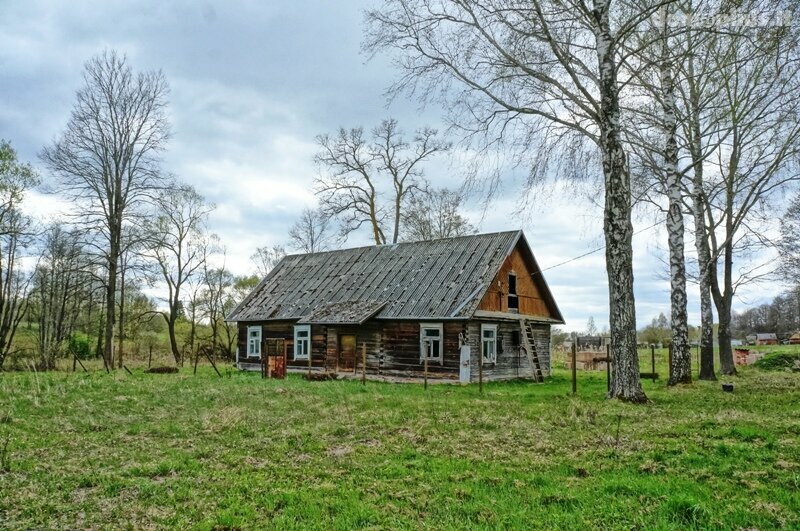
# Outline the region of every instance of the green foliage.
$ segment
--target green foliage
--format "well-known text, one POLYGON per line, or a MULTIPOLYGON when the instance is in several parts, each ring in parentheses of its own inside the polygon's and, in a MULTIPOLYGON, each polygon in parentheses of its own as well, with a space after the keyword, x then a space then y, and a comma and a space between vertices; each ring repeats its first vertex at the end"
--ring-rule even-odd
POLYGON ((71 358, 76 357, 81 360, 89 359, 89 358, 94 357, 93 345, 94 347, 93 339, 86 335, 76 332, 71 335, 68 340, 67 349, 68 356, 71 358))
POLYGON ((482 395, 475 386, 403 384, 348 381, 308 382, 294 374, 285 380, 262 380, 258 374, 223 371, 223 379, 202 364, 196 377, 188 366, 176 374, 146 374, 131 365, 133 376, 121 371, 106 374, 98 360, 87 363, 96 372, 8 373, 0 377, 0 411, 10 420, 0 423, 0 444, 10 435, 11 472, 0 475, 0 517, 7 528, 126 528, 132 523, 145 528, 394 529, 743 529, 792 529, 800 527, 800 490, 796 489, 800 459, 800 431, 794 413, 800 400, 800 374, 742 368, 735 394, 722 393, 717 382, 701 382, 669 390, 663 383, 642 382, 653 403, 639 407, 605 399, 605 374, 579 372, 578 397, 570 397, 568 373, 560 370, 543 384, 516 382, 487 384, 482 395))
POLYGON ((762 358, 754 363, 755 366, 763 370, 778 370, 791 369, 800 364, 800 352, 784 352, 778 351, 766 355, 762 358))

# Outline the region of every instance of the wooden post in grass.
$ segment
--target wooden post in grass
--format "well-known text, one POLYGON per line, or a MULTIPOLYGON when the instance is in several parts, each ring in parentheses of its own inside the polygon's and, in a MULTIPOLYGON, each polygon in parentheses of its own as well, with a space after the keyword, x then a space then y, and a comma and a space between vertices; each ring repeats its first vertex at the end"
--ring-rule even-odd
POLYGON ((76 372, 77 356, 76 354, 73 354, 73 372, 76 372))
POLYGON ((669 378, 670 382, 672 380, 673 370, 673 362, 672 364, 673 357, 673 353, 672 344, 670 344, 668 350, 668 364, 669 368, 668 370, 669 378))
POLYGON ((309 342, 308 363, 308 374, 307 378, 310 382, 311 379, 312 363, 312 353, 311 342, 311 338, 309 338, 309 342))
POLYGON ((152 352, 153 348, 151 344, 149 347, 148 367, 148 369, 151 368, 152 356, 152 352))
POLYGON ((571 360, 572 368, 571 366, 572 386, 572 394, 575 395, 577 394, 577 372, 576 363, 577 345, 575 341, 573 341, 571 351, 571 360))
POLYGON ((611 362, 610 351, 610 344, 606 344, 606 361, 607 383, 607 392, 611 393, 610 392, 611 387, 610 382, 610 366, 611 362))
POLYGON ((479 350, 479 391, 482 395, 483 391, 483 354, 484 356, 483 349, 483 343, 481 340, 481 347, 479 350))
POLYGON ((424 389, 427 390, 428 382, 428 361, 430 346, 430 342, 426 342, 426 346, 423 365, 424 365, 424 389))
POLYGON ((211 358, 211 357, 207 351, 204 351, 206 357, 211 364, 215 371, 218 375, 219 377, 223 377, 222 376, 220 372, 217 368, 215 363, 211 358))
POLYGON ((362 346, 362 376, 361 381, 362 385, 365 385, 366 379, 366 374, 367 352, 367 346, 365 342, 362 346))
POLYGON ((652 379, 655 384, 656 378, 656 372, 655 351, 655 345, 651 343, 651 351, 652 373, 652 379))
POLYGON ((199 351, 198 351, 195 356, 193 372, 194 375, 196 375, 199 358, 200 354, 199 351))

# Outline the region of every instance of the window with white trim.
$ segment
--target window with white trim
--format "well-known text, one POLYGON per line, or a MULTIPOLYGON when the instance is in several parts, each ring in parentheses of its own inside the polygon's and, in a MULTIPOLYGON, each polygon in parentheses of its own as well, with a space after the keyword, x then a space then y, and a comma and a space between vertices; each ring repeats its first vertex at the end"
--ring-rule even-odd
POLYGON ((296 325, 294 328, 294 360, 305 360, 309 359, 311 347, 311 329, 310 325, 296 325))
POLYGON ((420 362, 424 362, 426 355, 429 361, 434 361, 442 363, 443 359, 443 325, 440 323, 422 323, 420 331, 420 362))
POLYGON ((483 363, 495 363, 497 359, 497 325, 485 324, 481 324, 481 348, 483 359, 483 363))
POLYGON ((262 331, 261 326, 249 326, 247 329, 247 357, 261 357, 261 343, 262 331))

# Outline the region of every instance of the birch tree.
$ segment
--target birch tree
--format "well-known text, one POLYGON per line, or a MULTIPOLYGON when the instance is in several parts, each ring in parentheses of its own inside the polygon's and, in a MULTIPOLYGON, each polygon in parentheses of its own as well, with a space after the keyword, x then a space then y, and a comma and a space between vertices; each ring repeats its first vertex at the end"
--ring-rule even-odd
POLYGON ((366 138, 363 128, 340 129, 335 136, 321 135, 316 138, 320 149, 314 160, 323 171, 317 180, 316 192, 324 215, 328 218, 338 218, 341 222, 341 235, 345 237, 364 226, 369 227, 375 245, 398 242, 402 227, 402 217, 404 209, 410 199, 425 188, 423 166, 433 155, 450 150, 450 145, 439 139, 436 129, 426 128, 418 130, 410 142, 406 140, 395 119, 385 119, 373 130, 370 138, 366 138))
MULTIPOLYGON (((749 20, 731 21, 709 56, 713 66, 715 83, 711 86, 724 111, 720 116, 719 142, 713 157, 705 161, 702 191, 696 198, 703 217, 695 216, 709 249, 708 262, 700 267, 707 268, 711 293, 719 318, 718 339, 721 374, 736 374, 731 343, 731 318, 733 298, 739 286, 759 279, 769 272, 770 263, 761 263, 749 268, 734 266, 734 261, 764 241, 757 224, 769 216, 770 203, 780 192, 800 178, 798 163, 800 151, 800 103, 796 96, 800 88, 800 49, 795 31, 777 19, 774 25, 753 28, 749 20)), ((740 7, 745 12, 764 13, 792 4, 756 0, 740 7)))
POLYGON ((125 57, 113 51, 106 51, 86 62, 83 81, 64 132, 41 152, 40 158, 57 178, 56 189, 62 196, 77 205, 72 219, 84 230, 97 234, 98 249, 105 261, 106 277, 105 283, 104 358, 107 366, 111 366, 116 313, 116 301, 123 228, 127 223, 138 223, 144 206, 151 201, 156 191, 164 186, 164 179, 159 170, 159 156, 170 134, 166 114, 167 81, 160 71, 152 71, 135 74, 125 57))
POLYGON ((571 142, 590 142, 599 158, 604 184, 604 230, 609 294, 612 362, 614 368, 609 396, 633 402, 647 401, 639 380, 632 261, 631 184, 627 153, 623 141, 621 102, 628 79, 621 79, 628 56, 623 45, 666 2, 657 0, 620 3, 610 0, 533 0, 526 2, 503 0, 387 0, 382 8, 367 12, 368 33, 365 46, 368 51, 393 51, 402 76, 390 91, 414 93, 429 101, 441 96, 449 106, 451 119, 468 144, 488 149, 508 147, 529 161, 533 171, 544 168, 542 160, 571 142))

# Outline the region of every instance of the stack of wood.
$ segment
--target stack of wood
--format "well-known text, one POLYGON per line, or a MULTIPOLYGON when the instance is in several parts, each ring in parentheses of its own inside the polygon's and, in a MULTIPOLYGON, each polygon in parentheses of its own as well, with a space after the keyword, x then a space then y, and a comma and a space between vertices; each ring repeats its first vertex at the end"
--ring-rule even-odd
POLYGON ((735 363, 738 365, 751 365, 753 364, 764 356, 764 353, 738 348, 734 350, 735 356, 735 363))
MULTIPOLYGON (((588 350, 584 351, 580 351, 576 353, 576 370, 606 370, 606 361, 596 361, 600 358, 606 358, 606 352, 598 350, 588 350)), ((571 355, 568 355, 567 364, 567 369, 572 369, 572 364, 571 355)))

